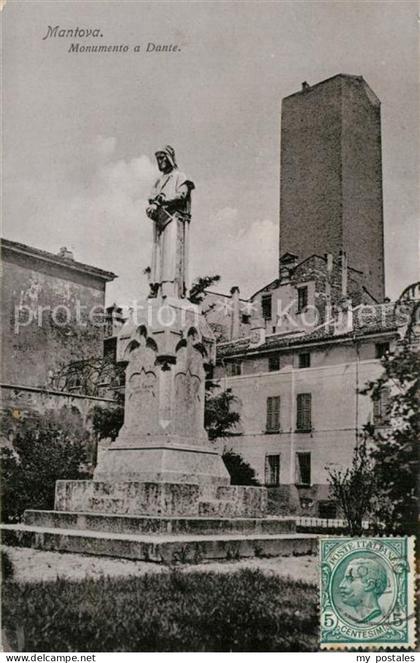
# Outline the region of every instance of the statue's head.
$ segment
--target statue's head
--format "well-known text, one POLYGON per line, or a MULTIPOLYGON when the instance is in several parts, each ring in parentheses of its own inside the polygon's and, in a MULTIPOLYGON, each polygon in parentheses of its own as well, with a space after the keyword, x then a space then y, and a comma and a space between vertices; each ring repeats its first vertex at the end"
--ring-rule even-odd
POLYGON ((382 564, 374 559, 356 558, 349 563, 346 570, 345 575, 340 584, 339 588, 342 600, 346 604, 356 608, 363 602, 364 598, 367 594, 371 594, 377 598, 383 594, 387 585, 387 574, 386 570, 382 564))
POLYGON ((170 145, 166 145, 163 149, 157 151, 155 154, 159 170, 162 172, 170 172, 177 167, 175 156, 175 151, 170 145))

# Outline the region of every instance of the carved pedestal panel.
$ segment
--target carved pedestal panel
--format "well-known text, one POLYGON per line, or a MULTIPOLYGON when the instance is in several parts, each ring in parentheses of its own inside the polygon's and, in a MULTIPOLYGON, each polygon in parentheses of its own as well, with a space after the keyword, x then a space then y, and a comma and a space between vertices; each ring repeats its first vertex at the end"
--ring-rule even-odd
POLYGON ((134 312, 121 330, 118 341, 118 359, 126 364, 126 379, 124 423, 117 438, 103 455, 96 469, 94 477, 96 481, 150 481, 229 485, 229 476, 219 453, 209 443, 204 427, 205 367, 214 361, 214 339, 211 331, 197 307, 183 300, 165 298, 147 301, 134 312))

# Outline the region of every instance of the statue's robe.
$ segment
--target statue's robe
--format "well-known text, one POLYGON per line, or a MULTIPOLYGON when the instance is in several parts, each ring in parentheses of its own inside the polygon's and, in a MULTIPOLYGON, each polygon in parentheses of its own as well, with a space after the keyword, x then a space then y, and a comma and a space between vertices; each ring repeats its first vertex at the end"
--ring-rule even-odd
POLYGON ((175 168, 169 173, 163 174, 155 183, 152 189, 149 200, 151 202, 160 194, 164 194, 164 204, 158 208, 157 215, 154 221, 154 246, 152 264, 151 280, 154 285, 160 285, 162 294, 167 294, 177 297, 184 297, 188 286, 188 276, 187 272, 188 262, 188 228, 191 218, 191 191, 195 188, 193 182, 187 178, 185 174, 175 168))

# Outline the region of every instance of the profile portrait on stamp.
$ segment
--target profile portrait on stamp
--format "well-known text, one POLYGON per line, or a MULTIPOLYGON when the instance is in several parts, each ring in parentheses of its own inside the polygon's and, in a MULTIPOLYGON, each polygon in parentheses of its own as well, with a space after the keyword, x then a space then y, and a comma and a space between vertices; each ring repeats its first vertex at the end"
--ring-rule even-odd
POLYGON ((362 623, 372 623, 382 617, 382 611, 378 602, 378 598, 385 592, 388 582, 388 578, 386 569, 380 562, 376 560, 359 557, 351 561, 348 565, 344 577, 339 586, 342 602, 352 608, 355 614, 355 621, 359 621, 362 623))

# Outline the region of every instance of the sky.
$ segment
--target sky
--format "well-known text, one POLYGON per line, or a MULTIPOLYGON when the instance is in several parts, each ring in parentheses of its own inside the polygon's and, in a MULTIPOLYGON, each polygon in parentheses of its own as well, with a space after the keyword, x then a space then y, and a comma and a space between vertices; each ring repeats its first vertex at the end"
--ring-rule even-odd
POLYGON ((278 259, 281 98, 299 90, 303 81, 314 84, 338 73, 362 75, 382 102, 382 125, 386 294, 395 299, 406 285, 418 279, 419 180, 418 173, 419 134, 418 6, 416 2, 325 1, 277 2, 113 2, 97 1, 24 2, 8 0, 3 12, 3 185, 2 236, 56 253, 63 245, 73 250, 75 259, 114 272, 120 277, 107 286, 107 301, 125 304, 147 292, 144 269, 150 264, 152 229, 143 209, 157 172, 153 152, 168 143, 175 147, 179 166, 195 183, 191 232, 191 275, 220 274, 223 279, 216 289, 227 292, 235 284, 246 297, 278 276, 278 259), (69 53, 70 44, 129 45, 127 53, 69 53), (46 37, 48 28, 96 30, 103 36, 86 38, 46 37), (177 52, 144 52, 147 44, 177 44, 177 52))

